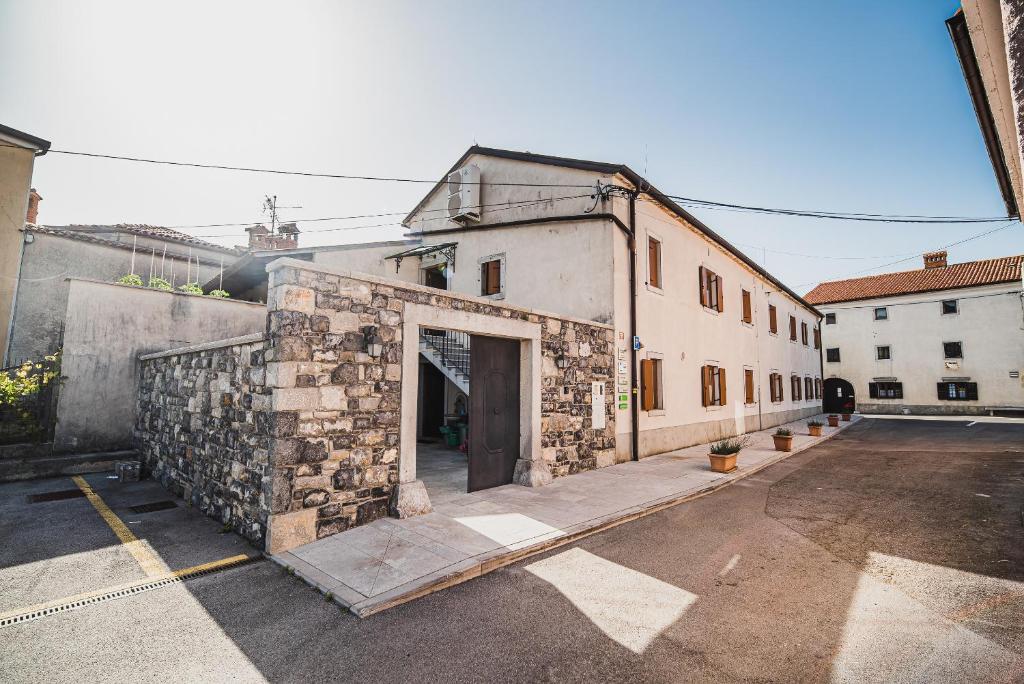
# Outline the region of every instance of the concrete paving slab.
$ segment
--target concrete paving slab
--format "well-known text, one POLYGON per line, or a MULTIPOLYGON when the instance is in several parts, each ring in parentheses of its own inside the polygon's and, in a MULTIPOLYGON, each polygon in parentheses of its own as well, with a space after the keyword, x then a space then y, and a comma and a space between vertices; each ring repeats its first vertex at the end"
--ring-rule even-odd
MULTIPOLYGON (((424 473, 434 505, 433 513, 402 520, 381 520, 302 546, 277 561, 285 564, 294 557, 291 567, 315 586, 322 586, 356 615, 365 616, 509 564, 514 561, 690 499, 746 477, 763 468, 831 437, 860 419, 833 428, 825 427, 821 438, 795 434, 792 452, 775 452, 771 436, 776 428, 749 434, 736 471, 727 475, 710 471, 705 444, 558 479, 546 487, 532 488, 508 485, 470 494, 460 489, 466 482, 454 470, 465 467, 465 455, 432 448, 429 463, 438 464, 440 473, 424 473)), ((804 433, 806 419, 786 425, 796 433, 804 433)))

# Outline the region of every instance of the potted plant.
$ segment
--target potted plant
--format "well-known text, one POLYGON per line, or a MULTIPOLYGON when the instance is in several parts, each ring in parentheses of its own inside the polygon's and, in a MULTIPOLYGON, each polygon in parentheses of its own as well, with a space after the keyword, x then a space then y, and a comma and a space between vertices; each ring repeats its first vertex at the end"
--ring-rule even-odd
POLYGON ((792 450, 793 434, 791 429, 780 427, 775 432, 773 435, 773 439, 776 451, 781 451, 788 452, 792 450))
POLYGON ((821 436, 822 434, 823 423, 819 421, 815 420, 811 420, 807 422, 808 432, 810 436, 821 436))
POLYGON ((709 456, 711 468, 714 472, 725 473, 729 473, 737 468, 736 462, 738 453, 744 447, 744 441, 739 439, 724 439, 711 444, 709 456))
POLYGON ((843 413, 842 416, 842 421, 847 422, 851 421, 851 414, 849 413, 843 413))
POLYGON ((839 416, 835 414, 830 414, 827 418, 829 427, 838 427, 839 416))

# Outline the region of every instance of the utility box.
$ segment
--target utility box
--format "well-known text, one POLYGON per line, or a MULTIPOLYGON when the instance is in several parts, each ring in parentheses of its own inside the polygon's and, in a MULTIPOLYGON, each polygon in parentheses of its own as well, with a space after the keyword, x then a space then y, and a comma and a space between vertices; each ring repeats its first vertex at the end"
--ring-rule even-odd
POLYGON ((131 482, 138 482, 140 478, 141 463, 138 461, 121 461, 115 463, 115 473, 120 483, 131 482))

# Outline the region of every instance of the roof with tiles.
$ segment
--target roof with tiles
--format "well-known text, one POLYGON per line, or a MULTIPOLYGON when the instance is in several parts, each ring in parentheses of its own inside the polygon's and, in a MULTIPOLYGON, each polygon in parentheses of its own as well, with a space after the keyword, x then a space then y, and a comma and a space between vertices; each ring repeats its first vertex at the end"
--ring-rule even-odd
POLYGON ((123 233, 158 239, 166 240, 213 250, 235 255, 240 254, 239 250, 209 242, 170 228, 140 224, 84 225, 75 224, 63 226, 31 226, 37 230, 41 229, 46 232, 65 235, 69 237, 94 237, 106 233, 123 233))
POLYGON ((860 278, 821 283, 805 295, 805 300, 815 305, 870 299, 882 297, 971 287, 1017 281, 1021 279, 1021 267, 1024 262, 1024 254, 909 271, 890 273, 860 278))

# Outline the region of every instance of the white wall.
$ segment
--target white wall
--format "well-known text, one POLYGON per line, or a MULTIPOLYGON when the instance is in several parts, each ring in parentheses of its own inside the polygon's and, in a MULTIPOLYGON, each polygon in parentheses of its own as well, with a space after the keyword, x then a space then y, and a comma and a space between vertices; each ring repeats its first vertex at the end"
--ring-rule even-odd
POLYGON ((1024 385, 1019 378, 1010 378, 1010 371, 1024 372, 1024 317, 1019 284, 1003 284, 835 304, 820 305, 820 311, 836 313, 836 325, 822 325, 824 347, 839 347, 841 362, 824 364, 826 377, 840 377, 853 383, 858 407, 867 410, 897 412, 906 407, 913 413, 980 412, 986 407, 1024 407, 1024 385), (936 384, 944 377, 967 377, 978 384, 978 401, 938 401, 936 384), (879 377, 894 377, 903 384, 904 399, 869 399, 868 383, 879 377), (962 341, 963 356, 957 369, 946 368, 942 342, 962 341), (940 302, 945 299, 958 299, 959 314, 943 315, 940 302), (876 361, 876 346, 890 345, 892 358, 887 361, 876 361), (888 306, 888 320, 874 321, 874 307, 888 306))
POLYGON ((417 246, 415 241, 391 241, 374 243, 343 245, 314 252, 313 263, 333 268, 345 269, 377 276, 412 281, 418 276, 418 259, 404 259, 396 273, 396 260, 388 260, 387 257, 417 246))

